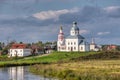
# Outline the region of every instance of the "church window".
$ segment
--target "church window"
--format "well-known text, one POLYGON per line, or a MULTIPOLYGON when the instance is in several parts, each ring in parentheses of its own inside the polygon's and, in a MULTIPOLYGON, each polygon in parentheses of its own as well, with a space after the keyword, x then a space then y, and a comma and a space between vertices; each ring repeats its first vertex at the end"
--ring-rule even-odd
POLYGON ((74 47, 74 50, 76 50, 76 47, 74 47))
POLYGON ((76 42, 74 42, 74 45, 76 45, 76 42))
POLYGON ((69 50, 70 50, 69 46, 68 49, 69 50))
POLYGON ((68 44, 69 46, 69 41, 68 44))
POLYGON ((71 51, 73 51, 73 47, 71 47, 71 51))
POLYGON ((83 50, 83 47, 81 47, 81 50, 83 50))

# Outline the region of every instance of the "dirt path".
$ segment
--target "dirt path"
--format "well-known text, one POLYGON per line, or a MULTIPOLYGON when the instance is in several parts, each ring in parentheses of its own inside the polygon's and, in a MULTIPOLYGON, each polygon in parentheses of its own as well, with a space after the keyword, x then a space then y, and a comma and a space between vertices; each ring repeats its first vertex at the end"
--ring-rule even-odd
POLYGON ((23 59, 30 59, 40 57, 46 56, 50 55, 50 53, 48 54, 41 54, 36 56, 26 57, 23 59))

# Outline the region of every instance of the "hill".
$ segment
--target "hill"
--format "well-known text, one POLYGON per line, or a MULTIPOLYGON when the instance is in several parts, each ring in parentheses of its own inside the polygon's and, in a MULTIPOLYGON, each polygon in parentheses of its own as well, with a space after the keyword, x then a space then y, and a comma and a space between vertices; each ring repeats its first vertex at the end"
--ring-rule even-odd
POLYGON ((89 60, 96 59, 94 60, 100 59, 104 60, 109 59, 107 60, 112 59, 120 59, 120 52, 116 51, 105 51, 107 52, 102 52, 95 54, 90 54, 85 56, 81 56, 77 58, 73 58, 70 60, 76 60, 74 61, 81 60, 89 60))

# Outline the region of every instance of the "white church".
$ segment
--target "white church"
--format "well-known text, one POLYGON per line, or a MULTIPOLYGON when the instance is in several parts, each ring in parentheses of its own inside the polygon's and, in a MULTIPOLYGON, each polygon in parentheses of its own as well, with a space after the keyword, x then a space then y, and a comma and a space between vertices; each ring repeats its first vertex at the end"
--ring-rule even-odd
POLYGON ((79 28, 77 26, 77 22, 73 22, 73 23, 72 27, 70 31, 70 35, 66 37, 64 35, 62 27, 61 26, 60 31, 58 35, 57 48, 58 51, 68 51, 66 52, 74 51, 78 51, 82 52, 91 51, 89 50, 95 51, 96 50, 95 46, 97 45, 93 43, 95 42, 92 41, 92 44, 90 44, 87 42, 86 41, 84 37, 80 35, 79 30, 79 28))

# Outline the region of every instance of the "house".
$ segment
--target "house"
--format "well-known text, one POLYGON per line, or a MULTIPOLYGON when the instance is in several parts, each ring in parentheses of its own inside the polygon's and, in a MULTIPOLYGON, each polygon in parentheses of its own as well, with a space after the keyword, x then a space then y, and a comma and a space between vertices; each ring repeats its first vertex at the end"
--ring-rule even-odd
POLYGON ((38 46, 34 44, 34 45, 31 46, 31 47, 32 52, 31 50, 32 54, 33 55, 43 54, 44 53, 44 49, 43 48, 38 46))
POLYGON ((58 35, 57 48, 58 51, 68 51, 66 52, 74 51, 78 51, 83 52, 88 51, 91 49, 89 48, 90 46, 88 42, 87 43, 85 39, 81 34, 80 36, 79 29, 77 26, 77 22, 73 22, 73 24, 70 31, 70 35, 65 38, 62 27, 61 27, 58 35))
POLYGON ((25 44, 20 44, 14 43, 16 44, 12 44, 11 48, 9 50, 9 56, 7 57, 16 57, 14 56, 22 57, 31 55, 31 49, 26 47, 28 46, 25 44))
POLYGON ((117 48, 117 46, 115 45, 107 45, 107 49, 108 51, 112 50, 116 50, 117 48))

